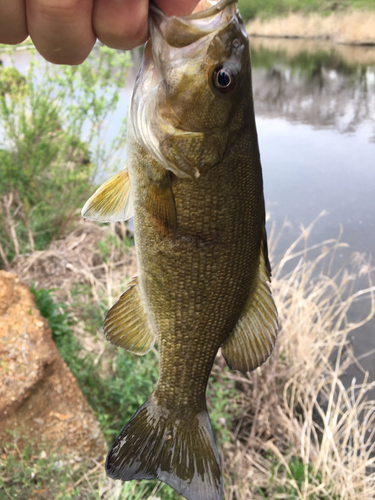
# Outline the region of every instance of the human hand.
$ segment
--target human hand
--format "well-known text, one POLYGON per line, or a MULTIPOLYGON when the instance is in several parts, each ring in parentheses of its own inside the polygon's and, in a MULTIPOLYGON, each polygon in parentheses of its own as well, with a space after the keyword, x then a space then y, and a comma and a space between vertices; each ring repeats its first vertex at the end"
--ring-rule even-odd
MULTIPOLYGON (((147 16, 149 0, 0 0, 0 43, 15 44, 22 42, 29 34, 37 49, 44 58, 51 62, 59 64, 80 64, 87 58, 97 38, 104 44, 116 49, 129 50, 145 42, 148 36, 147 16)), ((168 15, 175 15, 182 16, 191 13, 199 0, 154 0, 158 7, 168 15)))

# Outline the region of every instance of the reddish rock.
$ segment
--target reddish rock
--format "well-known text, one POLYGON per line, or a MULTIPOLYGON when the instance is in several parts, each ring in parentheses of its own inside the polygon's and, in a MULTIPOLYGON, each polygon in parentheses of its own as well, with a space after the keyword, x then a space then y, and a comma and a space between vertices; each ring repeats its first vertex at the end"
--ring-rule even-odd
POLYGON ((19 439, 18 447, 27 442, 34 442, 36 447, 64 453, 70 453, 83 458, 102 459, 108 450, 98 424, 73 375, 60 356, 52 338, 48 324, 36 308, 34 298, 28 288, 19 281, 17 275, 0 270, 0 442, 4 443, 12 438, 8 431, 16 431, 19 439))

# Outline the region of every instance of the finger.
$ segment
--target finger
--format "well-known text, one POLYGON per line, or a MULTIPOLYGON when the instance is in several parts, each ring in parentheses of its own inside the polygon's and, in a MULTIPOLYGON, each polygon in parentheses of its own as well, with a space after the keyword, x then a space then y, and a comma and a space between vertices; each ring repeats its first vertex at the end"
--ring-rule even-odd
POLYGON ((28 34, 27 30, 25 5, 23 0, 0 0, 0 43, 9 44, 15 44, 20 43, 25 40, 28 34))
POLYGON ((113 48, 125 50, 131 49, 143 43, 147 40, 147 32, 148 0, 94 0, 93 15, 93 26, 95 34, 101 42, 113 48))
POLYGON ((27 0, 26 4, 27 8, 27 20, 29 33, 36 47, 43 57, 49 61, 58 64, 79 64, 84 61, 90 52, 95 42, 95 37, 91 23, 92 0, 27 0))
POLYGON ((172 0, 154 0, 158 7, 168 16, 173 16, 171 15, 180 16, 184 16, 192 13, 194 9, 199 2, 199 0, 178 0, 180 1, 172 0))

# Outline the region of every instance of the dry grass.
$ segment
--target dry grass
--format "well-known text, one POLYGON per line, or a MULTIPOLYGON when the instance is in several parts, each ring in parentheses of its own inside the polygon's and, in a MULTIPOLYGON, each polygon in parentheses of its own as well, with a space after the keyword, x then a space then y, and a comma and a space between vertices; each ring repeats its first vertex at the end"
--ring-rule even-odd
POLYGON ((316 13, 305 15, 298 13, 292 13, 286 16, 269 19, 256 18, 247 24, 247 30, 250 35, 273 37, 312 38, 331 40, 337 43, 354 44, 375 44, 375 13, 372 11, 345 11, 343 12, 333 12, 329 16, 324 17, 316 13))
MULTIPOLYGON (((279 309, 282 327, 275 351, 268 362, 251 374, 223 371, 225 363, 220 353, 213 369, 214 376, 233 388, 233 393, 240 394, 239 406, 233 408, 236 424, 231 430, 231 441, 221 447, 226 500, 237 500, 269 498, 276 499, 369 500, 375 498, 375 401, 367 400, 365 395, 375 384, 368 382, 368 373, 359 384, 354 380, 349 388, 344 387, 339 376, 355 360, 348 339, 348 333, 369 320, 375 313, 374 287, 371 278, 372 269, 361 254, 353 254, 350 262, 338 271, 333 272, 336 252, 344 244, 332 239, 310 248, 307 240, 315 222, 304 230, 273 270, 272 288, 279 309), (368 314, 357 323, 348 322, 348 311, 356 300, 367 300, 368 314), (365 290, 357 291, 355 283, 356 277, 367 276, 369 284, 365 290)), ((90 284, 91 300, 109 306, 123 290, 125 276, 131 277, 135 269, 135 257, 132 249, 127 254, 118 249, 116 229, 80 222, 75 231, 66 238, 53 244, 50 249, 18 260, 14 267, 25 281, 35 280, 43 288, 58 287, 59 300, 69 301, 69 287, 78 280, 90 284), (111 235, 107 259, 100 258, 98 243, 111 235)), ((142 493, 142 483, 127 483, 123 486, 104 478, 98 467, 84 478, 93 482, 101 498, 114 500, 122 498, 146 498, 142 493)), ((274 251, 278 238, 273 230, 270 239, 270 250, 274 251)), ((150 498, 163 498, 162 490, 155 490, 150 498)))
POLYGON ((312 224, 289 249, 274 270, 273 290, 280 314, 282 328, 276 349, 270 361, 249 375, 227 374, 242 387, 242 399, 237 428, 232 437, 233 444, 223 454, 228 483, 231 476, 233 486, 227 486, 226 499, 276 498, 369 500, 375 498, 375 401, 366 401, 366 394, 375 384, 369 382, 366 373, 362 384, 353 380, 351 387, 345 388, 339 376, 355 360, 347 340, 349 332, 367 322, 375 313, 374 288, 371 279, 371 269, 362 256, 353 254, 349 269, 345 267, 331 277, 336 250, 343 245, 334 239, 309 248, 307 243, 312 224), (364 297, 368 299, 368 316, 357 323, 350 323, 347 318, 349 310, 354 301, 364 297), (362 275, 368 275, 369 284, 367 290, 355 291, 355 278, 362 275), (300 464, 303 472, 296 478, 295 463, 300 464), (319 255, 310 260, 308 254, 319 251, 319 255), (285 268, 292 263, 292 270, 285 273, 285 268))
POLYGON ((19 256, 12 263, 12 270, 17 273, 22 281, 29 285, 34 281, 36 288, 55 289, 55 296, 58 301, 71 303, 71 296, 70 292, 73 284, 82 283, 89 284, 93 300, 99 303, 105 302, 108 309, 122 292, 126 283, 136 272, 136 259, 134 246, 125 248, 126 227, 124 223, 101 226, 93 222, 79 218, 76 222, 76 228, 62 239, 52 242, 49 249, 19 256))

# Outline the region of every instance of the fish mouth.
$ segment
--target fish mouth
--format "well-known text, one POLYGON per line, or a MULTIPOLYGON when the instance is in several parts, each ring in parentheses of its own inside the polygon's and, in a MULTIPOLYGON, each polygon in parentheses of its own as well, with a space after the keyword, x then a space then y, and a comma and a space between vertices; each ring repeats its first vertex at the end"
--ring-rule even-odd
POLYGON ((237 0, 201 0, 196 7, 192 14, 182 17, 168 17, 157 7, 152 3, 150 3, 150 33, 155 45, 163 42, 171 47, 180 48, 186 47, 209 35, 225 27, 232 18, 237 10, 237 0))

